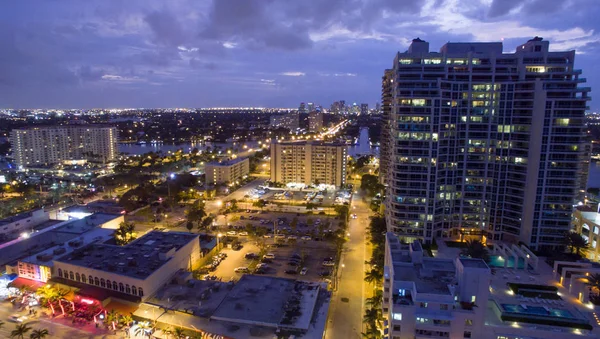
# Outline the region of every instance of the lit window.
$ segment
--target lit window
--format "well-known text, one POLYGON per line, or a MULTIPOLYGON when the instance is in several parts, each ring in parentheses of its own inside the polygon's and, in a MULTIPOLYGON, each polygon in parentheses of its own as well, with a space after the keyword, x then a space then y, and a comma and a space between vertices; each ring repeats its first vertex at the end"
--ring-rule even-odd
POLYGON ((401 321, 402 319, 402 314, 400 313, 393 313, 393 320, 396 320, 401 321))

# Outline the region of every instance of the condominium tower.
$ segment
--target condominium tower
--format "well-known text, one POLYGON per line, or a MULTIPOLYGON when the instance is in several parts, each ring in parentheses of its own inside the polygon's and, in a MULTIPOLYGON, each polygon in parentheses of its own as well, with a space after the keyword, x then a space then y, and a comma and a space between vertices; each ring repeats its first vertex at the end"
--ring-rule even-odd
POLYGON ((581 180, 585 180, 586 132, 584 117, 590 88, 578 86, 586 81, 574 66, 575 51, 549 52, 549 42, 537 37, 517 47, 515 53, 503 53, 502 43, 447 43, 437 52, 430 52, 428 43, 419 39, 414 39, 407 52, 397 54, 392 68, 384 73, 382 90, 384 127, 382 151, 383 181, 387 186, 386 215, 389 230, 409 241, 417 239, 429 242, 435 237, 447 237, 474 234, 493 240, 524 243, 535 249, 551 249, 562 242, 564 232, 569 229, 573 204, 581 188, 581 180))
POLYGON ((308 117, 309 125, 309 131, 312 132, 321 132, 323 127, 323 113, 319 111, 314 111, 310 112, 308 117))
POLYGON ((79 125, 75 126, 56 126, 38 127, 14 129, 11 134, 11 141, 14 159, 19 168, 26 167, 49 166, 75 160, 85 160, 98 163, 108 163, 116 160, 118 153, 117 145, 118 135, 115 127, 99 125, 79 125))
POLYGON ((275 142, 271 144, 271 181, 286 184, 292 183, 309 185, 312 184, 324 184, 339 187, 346 183, 347 170, 346 168, 348 151, 346 145, 333 143, 327 143, 315 141, 311 142, 307 141, 298 141, 294 142, 275 142))

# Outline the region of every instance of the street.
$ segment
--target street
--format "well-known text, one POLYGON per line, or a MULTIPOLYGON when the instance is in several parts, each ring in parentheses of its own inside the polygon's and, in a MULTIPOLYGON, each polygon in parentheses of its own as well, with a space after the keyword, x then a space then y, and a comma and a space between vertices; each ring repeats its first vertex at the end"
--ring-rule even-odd
POLYGON ((366 238, 367 234, 366 229, 369 222, 370 209, 359 194, 355 194, 352 203, 351 214, 357 214, 357 219, 350 219, 348 231, 350 235, 344 247, 338 269, 338 288, 333 292, 325 334, 325 338, 335 339, 340 338, 362 338, 362 321, 364 310, 364 301, 367 296, 365 290, 370 287, 365 282, 365 261, 369 259, 370 253, 366 238))

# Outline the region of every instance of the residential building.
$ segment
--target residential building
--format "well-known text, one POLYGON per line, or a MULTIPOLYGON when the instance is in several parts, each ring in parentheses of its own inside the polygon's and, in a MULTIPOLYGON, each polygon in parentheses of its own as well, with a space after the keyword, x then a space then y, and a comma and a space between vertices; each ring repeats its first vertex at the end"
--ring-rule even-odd
POLYGON ((300 103, 298 111, 300 112, 298 113, 306 113, 307 111, 306 105, 303 101, 302 103, 300 103))
POLYGON ((178 271, 188 271, 197 268, 201 254, 198 235, 180 232, 166 232, 152 231, 124 246, 113 245, 99 242, 94 242, 86 246, 79 247, 74 251, 57 258, 53 259, 52 277, 56 282, 68 284, 72 282, 76 284, 85 284, 130 295, 145 300, 160 288, 170 281, 178 271))
POLYGON ((310 103, 310 102, 307 104, 307 108, 308 112, 312 112, 315 111, 315 105, 314 103, 310 103))
POLYGON ((319 111, 311 111, 309 114, 308 118, 309 122, 309 131, 312 133, 317 133, 322 131, 323 125, 323 113, 319 111))
MULTIPOLYGON (((492 256, 489 264, 483 260, 463 257, 451 248, 440 246, 437 257, 430 257, 417 240, 409 244, 400 242, 399 237, 389 231, 386 235, 383 296, 384 331, 389 339, 444 338, 512 339, 522 338, 537 339, 556 339, 597 338, 600 332, 599 324, 593 320, 593 312, 587 299, 578 300, 570 296, 571 285, 566 284, 567 278, 563 276, 562 285, 558 283, 552 268, 543 261, 531 261, 532 266, 527 263, 523 265, 503 267, 502 263, 513 259, 513 255, 526 251, 526 247, 507 249, 498 249, 499 254, 492 256)), ((591 267, 580 269, 568 269, 580 275, 572 275, 570 281, 579 282, 591 267)), ((535 258, 534 254, 528 251, 523 257, 535 258)), ((580 291, 585 284, 579 283, 576 290, 580 291)), ((564 271, 568 264, 562 263, 564 271)), ((561 271, 555 265, 554 271, 561 271)))
POLYGON ((105 164, 115 161, 118 154, 117 144, 118 138, 116 127, 100 125, 76 125, 71 126, 58 126, 34 127, 15 129, 11 132, 11 141, 14 159, 19 168, 48 166, 65 163, 86 161, 105 164))
POLYGON ((340 187, 346 183, 347 169, 346 170, 348 151, 346 145, 334 143, 328 143, 316 141, 298 141, 294 142, 273 142, 271 145, 271 181, 287 184, 291 183, 308 185, 313 184, 322 184, 340 187))
POLYGON ((205 172, 206 184, 211 185, 225 184, 234 183, 248 176, 249 174, 249 158, 237 158, 218 162, 213 162, 205 164, 205 172))
POLYGON ((43 209, 40 209, 26 212, 13 216, 8 217, 0 220, 0 235, 7 236, 12 233, 13 234, 18 234, 22 232, 32 231, 35 227, 49 220, 49 213, 43 209))
POLYGON ((409 241, 416 239, 431 242, 434 237, 457 237, 461 234, 479 234, 492 241, 521 242, 539 250, 556 248, 562 244, 564 232, 569 231, 573 204, 578 196, 584 174, 586 131, 584 116, 590 88, 578 86, 586 81, 574 66, 575 51, 549 52, 549 42, 537 37, 519 46, 514 53, 503 53, 502 43, 447 43, 437 52, 430 52, 428 43, 419 39, 414 39, 407 52, 397 54, 392 68, 384 74, 382 99, 392 104, 385 124, 391 139, 381 145, 390 160, 383 180, 387 186, 386 217, 389 229, 409 241))
POLYGON ((275 129, 278 128, 286 128, 293 132, 299 128, 299 115, 296 111, 292 113, 288 113, 283 115, 271 115, 270 120, 270 127, 275 129))
POLYGON ((382 116, 381 125, 382 123, 380 141, 381 145, 380 150, 380 170, 379 175, 380 183, 386 185, 387 183, 388 174, 391 170, 392 163, 391 162, 391 155, 394 148, 394 141, 391 137, 392 124, 391 114, 392 108, 393 94, 392 90, 393 86, 393 70, 387 68, 382 79, 382 101, 381 112, 382 116))

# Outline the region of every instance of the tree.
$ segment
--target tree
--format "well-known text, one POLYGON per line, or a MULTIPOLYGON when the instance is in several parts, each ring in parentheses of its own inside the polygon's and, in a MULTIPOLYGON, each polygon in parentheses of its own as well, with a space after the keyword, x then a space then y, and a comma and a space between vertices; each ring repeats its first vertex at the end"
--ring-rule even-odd
POLYGON ((153 329, 148 322, 140 322, 135 329, 134 334, 137 336, 146 336, 149 338, 151 334, 153 329))
POLYGON ((30 335, 30 339, 42 339, 48 336, 49 336, 49 331, 46 329, 40 329, 36 330, 33 330, 31 334, 30 335))
POLYGON ((24 339, 25 335, 33 328, 29 327, 26 323, 20 323, 22 324, 17 324, 15 329, 11 331, 10 337, 13 338, 24 339))
POLYGON ((379 267, 380 266, 377 266, 368 271, 365 274, 365 282, 372 284, 376 284, 380 282, 381 281, 383 277, 383 273, 379 267))
POLYGON ((204 228, 205 228, 211 225, 214 219, 213 217, 209 216, 205 218, 204 218, 201 223, 201 227, 204 228))
POLYGON ((127 244, 133 240, 135 239, 134 230, 135 232, 135 225, 132 223, 128 223, 124 221, 119 224, 119 227, 115 230, 114 235, 115 241, 116 241, 118 245, 123 245, 127 244))
POLYGON ((377 289, 374 296, 366 299, 365 303, 367 307, 374 308, 378 308, 382 307, 382 303, 383 293, 381 289, 377 289))
POLYGON ((466 241, 466 248, 463 249, 461 253, 466 256, 473 258, 483 259, 485 262, 489 261, 489 253, 487 247, 480 241, 478 240, 466 241))
POLYGON ((173 333, 175 337, 175 338, 179 339, 183 337, 184 335, 184 330, 180 327, 175 327, 173 333))
POLYGON ((369 174, 366 174, 362 176, 361 181, 361 187, 360 185, 361 190, 365 191, 367 195, 367 196, 372 197, 379 193, 383 190, 384 186, 383 185, 379 183, 379 180, 377 176, 369 174))
POLYGON ((124 315, 119 319, 119 323, 122 325, 128 330, 133 322, 133 319, 131 314, 126 314, 128 315, 124 315))
POLYGON ((306 207, 307 210, 312 210, 316 208, 317 206, 316 204, 310 203, 306 203, 305 207, 306 207))
POLYGON ((202 220, 206 215, 206 213, 204 209, 204 204, 198 201, 195 202, 195 203, 190 206, 186 212, 187 216, 188 222, 197 222, 197 226, 199 227, 202 220))
POLYGON ((257 207, 261 209, 262 210, 266 205, 266 201, 262 199, 260 199, 256 201, 252 204, 253 207, 257 207))
POLYGON ((186 228, 187 228, 189 232, 191 232, 194 226, 194 224, 190 221, 189 220, 186 224, 186 228))
POLYGON ((349 207, 346 205, 336 205, 334 208, 335 212, 340 216, 342 220, 347 220, 349 215, 349 207))
POLYGON ((589 245, 587 241, 581 234, 574 232, 569 232, 565 234, 564 244, 568 247, 571 254, 575 253, 580 257, 582 253, 585 254, 589 249, 589 245))
POLYGON ((365 311, 365 314, 363 318, 363 322, 369 324, 377 324, 380 322, 382 310, 378 308, 370 308, 365 311))

